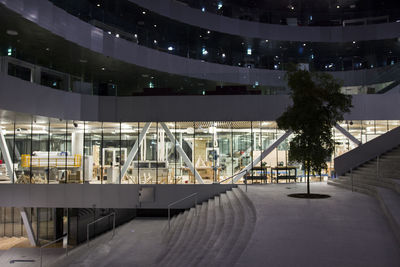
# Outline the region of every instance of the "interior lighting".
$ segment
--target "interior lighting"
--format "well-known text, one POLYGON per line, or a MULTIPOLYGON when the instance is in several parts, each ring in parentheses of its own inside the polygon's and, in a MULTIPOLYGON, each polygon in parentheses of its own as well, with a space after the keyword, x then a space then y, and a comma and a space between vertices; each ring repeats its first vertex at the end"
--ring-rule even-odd
POLYGON ((226 54, 224 52, 222 55, 222 58, 225 58, 226 56, 226 54))
POLYGON ((151 82, 149 82, 149 88, 154 88, 154 84, 151 82))
POLYGON ((97 4, 97 7, 100 7, 100 4, 97 4))
POLYGON ((313 16, 311 14, 309 17, 310 22, 311 21, 313 20, 313 16))
POLYGON ((157 25, 155 24, 152 26, 157 27, 157 25))
POLYGON ((357 42, 355 41, 351 42, 354 44, 357 42))
POLYGON ((17 36, 18 34, 18 32, 14 30, 8 30, 5 32, 9 35, 13 36, 17 36))
POLYGON ((153 43, 156 44, 157 44, 157 40, 154 40, 153 43))
POLYGON ((210 31, 208 29, 207 34, 210 34, 210 31))
POLYGON ((311 59, 314 59, 314 54, 311 54, 311 59))
POLYGON ((218 8, 218 10, 222 8, 223 7, 223 3, 221 2, 219 2, 217 6, 218 8))
POLYGON ((12 54, 12 48, 8 48, 7 53, 8 56, 11 56, 12 54))
POLYGON ((116 36, 118 38, 121 36, 117 33, 116 36))
POLYGON ((171 46, 170 45, 167 49, 169 50, 167 51, 173 51, 175 49, 171 46))
POLYGON ((134 37, 137 38, 139 36, 136 34, 134 34, 134 37))
POLYGON ((307 44, 303 43, 303 47, 307 46, 305 45, 307 44))
POLYGON ((108 31, 108 34, 111 34, 111 31, 108 31))
POLYGON ((265 40, 266 43, 270 42, 268 41, 270 40, 265 40))
POLYGON ((201 10, 203 12, 207 11, 206 10, 205 7, 202 7, 201 10))
POLYGON ((204 46, 202 49, 202 55, 207 55, 208 53, 208 52, 204 46))
POLYGON ((341 6, 337 5, 336 8, 339 9, 340 7, 341 6))
POLYGON ((253 49, 249 48, 247 50, 247 55, 252 55, 252 50, 253 49))
POLYGON ((105 67, 102 67, 101 70, 104 71, 105 71, 105 67))
POLYGON ((146 13, 147 12, 143 11, 142 14, 145 15, 146 13))
POLYGON ((278 65, 276 63, 274 66, 275 71, 276 70, 278 69, 278 65))
POLYGON ((259 82, 257 81, 255 81, 254 85, 257 86, 259 86, 259 82))

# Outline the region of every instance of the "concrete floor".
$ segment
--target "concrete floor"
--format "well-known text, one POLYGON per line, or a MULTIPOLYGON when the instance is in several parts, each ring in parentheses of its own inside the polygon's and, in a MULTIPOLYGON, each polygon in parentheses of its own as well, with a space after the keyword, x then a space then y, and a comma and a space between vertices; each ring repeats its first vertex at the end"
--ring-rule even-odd
POLYGON ((297 199, 286 197, 289 193, 305 192, 305 183, 297 184, 253 185, 248 187, 248 196, 254 203, 257 213, 257 219, 252 238, 235 266, 364 266, 400 266, 400 247, 376 200, 366 195, 349 191, 322 183, 311 183, 311 192, 330 194, 332 198, 315 200, 297 199))
MULTIPOLYGON (((376 200, 366 195, 349 191, 322 183, 312 183, 311 192, 331 194, 332 198, 316 200, 295 199, 287 197, 288 193, 305 192, 305 183, 294 184, 252 185, 248 187, 248 196, 254 203, 257 213, 257 220, 251 240, 235 266, 368 266, 400 266, 400 248, 376 200)), ((57 262, 54 266, 152 266, 155 259, 164 246, 161 242, 162 231, 166 224, 166 219, 136 219, 118 228, 116 236, 112 239, 110 232, 92 241, 90 247, 82 246, 72 251, 69 256, 57 262)), ((37 258, 38 250, 25 251, 13 249, 0 256, 0 266, 7 266, 11 258, 37 258)), ((35 263, 26 263, 14 264, 11 266, 39 266, 35 263)))

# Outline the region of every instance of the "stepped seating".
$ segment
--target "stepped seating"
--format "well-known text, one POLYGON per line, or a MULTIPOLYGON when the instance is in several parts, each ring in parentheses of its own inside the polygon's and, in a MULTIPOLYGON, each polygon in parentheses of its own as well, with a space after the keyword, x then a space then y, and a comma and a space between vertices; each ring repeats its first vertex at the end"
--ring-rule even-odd
POLYGON ((383 154, 377 158, 367 162, 350 172, 335 179, 328 180, 328 184, 337 186, 370 195, 376 198, 379 202, 381 208, 389 222, 400 244, 400 161, 400 147, 396 147, 396 148, 383 154))
POLYGON ((172 218, 171 223, 171 227, 168 231, 168 225, 163 231, 163 240, 165 249, 160 253, 156 261, 156 266, 205 266, 209 265, 216 266, 231 266, 235 263, 242 253, 251 237, 254 227, 256 219, 256 214, 254 206, 243 191, 239 187, 208 200, 197 206, 197 217, 195 213, 195 208, 192 208, 172 218))

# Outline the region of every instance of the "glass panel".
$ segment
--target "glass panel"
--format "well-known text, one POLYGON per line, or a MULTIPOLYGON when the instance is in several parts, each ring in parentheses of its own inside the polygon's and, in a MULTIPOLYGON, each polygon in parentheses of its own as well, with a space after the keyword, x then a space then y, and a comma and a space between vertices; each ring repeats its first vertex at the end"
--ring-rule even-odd
POLYGON ((120 146, 120 123, 103 123, 103 137, 102 160, 102 164, 104 169, 105 183, 119 184, 120 180, 121 154, 123 157, 121 161, 126 162, 127 150, 126 148, 122 149, 120 146))
MULTIPOLYGON (((138 123, 121 123, 121 147, 122 155, 121 162, 121 166, 124 166, 127 161, 129 154, 134 146, 138 139, 138 123)), ((121 174, 122 178, 122 183, 133 184, 138 184, 137 172, 133 172, 133 162, 137 161, 137 152, 136 155, 130 164, 125 174, 121 174)))
POLYGON ((16 183, 30 183, 30 165, 31 159, 30 161, 31 153, 31 122, 21 120, 20 122, 16 121, 15 140, 15 151, 16 155, 15 162, 15 166, 16 183))
POLYGON ((92 183, 101 183, 103 178, 102 169, 102 164, 101 166, 102 160, 101 150, 102 144, 102 123, 96 122, 86 122, 85 125, 84 148, 85 150, 85 182, 92 183))

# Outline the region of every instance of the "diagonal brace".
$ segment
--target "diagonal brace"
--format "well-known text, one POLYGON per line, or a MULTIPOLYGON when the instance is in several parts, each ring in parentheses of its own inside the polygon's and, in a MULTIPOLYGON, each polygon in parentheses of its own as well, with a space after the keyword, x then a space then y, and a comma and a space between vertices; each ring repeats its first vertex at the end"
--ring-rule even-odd
POLYGON ((188 157, 182 148, 179 142, 177 141, 172 133, 164 122, 161 122, 160 124, 165 131, 170 140, 175 144, 176 144, 176 148, 178 152, 181 156, 183 160, 188 167, 194 175, 196 179, 200 184, 204 184, 204 182, 202 178, 195 168, 193 164, 188 157))
POLYGON ((252 167, 256 165, 260 162, 268 155, 277 147, 292 133, 291 131, 287 131, 279 138, 274 142, 260 154, 260 155, 244 168, 245 169, 240 170, 240 173, 233 178, 233 182, 235 183, 241 178, 249 171, 253 168, 252 167), (246 170, 247 172, 243 171, 246 170))
POLYGON ((128 156, 126 161, 121 170, 121 179, 125 175, 128 169, 136 155, 142 142, 146 135, 151 125, 151 122, 147 122, 139 135, 139 137, 137 141, 135 143, 128 156))

